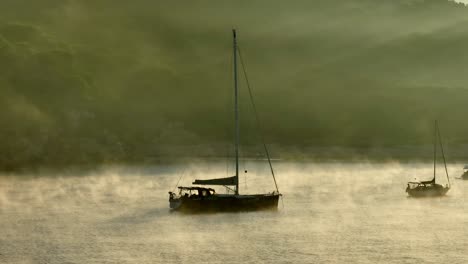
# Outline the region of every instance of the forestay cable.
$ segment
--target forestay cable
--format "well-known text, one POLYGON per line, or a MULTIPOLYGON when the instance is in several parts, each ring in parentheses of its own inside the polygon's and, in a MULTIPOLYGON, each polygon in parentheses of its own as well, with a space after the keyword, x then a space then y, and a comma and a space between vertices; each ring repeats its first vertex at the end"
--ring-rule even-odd
POLYGON ((449 177, 446 163, 446 159, 445 158, 443 146, 440 132, 438 124, 436 122, 437 126, 437 131, 439 139, 440 146, 441 150, 444 163, 445 169, 446 174, 449 185, 449 186, 451 185, 449 177))
POLYGON ((277 193, 279 194, 279 191, 275 176, 270 157, 268 149, 266 145, 261 125, 256 108, 255 101, 254 103, 252 91, 250 85, 246 71, 245 66, 240 48, 238 47, 238 51, 241 63, 242 68, 248 89, 253 109, 255 115, 255 119, 257 124, 258 130, 259 128, 261 138, 263 145, 269 164, 275 185, 277 193))

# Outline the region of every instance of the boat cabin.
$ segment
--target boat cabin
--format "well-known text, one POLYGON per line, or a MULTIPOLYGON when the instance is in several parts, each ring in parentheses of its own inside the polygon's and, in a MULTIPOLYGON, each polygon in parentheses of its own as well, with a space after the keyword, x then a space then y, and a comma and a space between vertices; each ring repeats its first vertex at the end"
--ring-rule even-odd
MULTIPOLYGON (((178 186, 179 192, 178 197, 196 198, 199 197, 207 197, 211 196, 215 194, 215 190, 211 188, 195 187, 184 187, 180 186, 179 188, 178 186)), ((168 192, 172 198, 176 198, 176 194, 172 192, 168 192)))
POLYGON ((463 173, 460 178, 464 180, 468 180, 468 165, 465 165, 463 169, 463 173))
MULTIPOLYGON (((412 182, 408 182, 407 190, 405 191, 416 189, 423 189, 440 188, 444 188, 441 184, 436 184, 434 179, 433 181, 428 181, 412 182)), ((450 185, 446 184, 445 188, 446 188, 450 187, 448 186, 450 185)))
POLYGON ((434 183, 436 182, 430 181, 425 181, 421 182, 408 182, 408 188, 413 189, 419 187, 431 187, 436 184, 434 183))

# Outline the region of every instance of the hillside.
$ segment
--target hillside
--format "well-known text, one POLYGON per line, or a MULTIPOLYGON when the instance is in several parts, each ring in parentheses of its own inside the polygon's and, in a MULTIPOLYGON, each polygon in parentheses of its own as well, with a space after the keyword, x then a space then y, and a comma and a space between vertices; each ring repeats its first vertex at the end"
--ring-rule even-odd
MULTIPOLYGON (((113 162, 129 162, 161 157, 172 157, 193 149, 188 155, 216 155, 225 153, 225 145, 232 140, 232 93, 230 29, 234 26, 239 30, 240 45, 264 128, 266 140, 280 149, 341 147, 346 148, 391 148, 403 146, 423 146, 432 143, 432 119, 440 120, 443 135, 454 150, 468 143, 468 125, 465 121, 465 100, 468 96, 468 78, 464 71, 468 62, 467 46, 468 10, 464 5, 442 0, 414 0, 383 2, 367 0, 354 0, 341 3, 330 1, 296 1, 292 3, 264 1, 234 2, 229 1, 173 3, 144 0, 133 1, 25 0, 5 0, 0 3, 0 116, 0 170, 40 165, 59 165, 113 162)), ((254 148, 259 136, 255 125, 244 82, 241 86, 242 141, 247 149, 254 148)))

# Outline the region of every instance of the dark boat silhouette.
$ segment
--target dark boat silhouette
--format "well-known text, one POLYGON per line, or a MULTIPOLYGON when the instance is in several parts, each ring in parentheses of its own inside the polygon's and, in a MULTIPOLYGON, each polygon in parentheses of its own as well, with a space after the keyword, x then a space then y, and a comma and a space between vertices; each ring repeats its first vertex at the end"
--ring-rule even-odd
POLYGON ((465 165, 463 169, 464 170, 462 176, 461 174, 460 179, 467 180, 468 180, 468 165, 465 165))
MULTIPOLYGON (((169 205, 172 210, 194 212, 214 212, 237 211, 250 211, 272 209, 277 209, 279 197, 281 196, 278 189, 270 157, 268 150, 262 135, 263 145, 268 160, 275 185, 276 190, 270 193, 258 194, 239 194, 239 133, 238 89, 237 70, 237 65, 238 49, 236 32, 233 28, 233 49, 234 87, 235 141, 235 175, 230 177, 202 180, 196 180, 191 184, 196 185, 224 186, 235 193, 221 194, 217 194, 214 189, 196 186, 186 187, 178 187, 179 193, 169 192, 169 205)), ((259 120, 253 100, 248 81, 247 85, 252 102, 254 113, 259 127, 259 120)), ((240 56, 242 66, 242 57, 240 56)))
POLYGON ((441 139, 440 132, 437 121, 435 121, 434 147, 434 170, 433 179, 429 181, 418 181, 408 182, 407 186, 406 191, 410 196, 415 197, 432 197, 443 196, 449 191, 450 187, 450 181, 446 164, 446 162, 441 139), (436 183, 436 171, 437 149, 437 139, 439 142, 440 146, 444 163, 445 170, 448 183, 444 186, 440 184, 436 183))

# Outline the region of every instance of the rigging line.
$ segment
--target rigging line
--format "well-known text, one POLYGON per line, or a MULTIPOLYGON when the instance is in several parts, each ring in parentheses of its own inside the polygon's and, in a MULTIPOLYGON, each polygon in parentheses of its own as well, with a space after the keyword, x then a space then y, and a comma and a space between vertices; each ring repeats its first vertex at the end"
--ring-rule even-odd
MULTIPOLYGON (((247 190, 247 184, 246 171, 247 173, 246 165, 245 156, 242 149, 240 147, 239 149, 239 153, 240 159, 239 163, 240 163, 243 169, 242 172, 243 170, 244 180, 245 187, 247 190)), ((239 179, 238 180, 239 182, 239 179)))
MULTIPOLYGON (((226 140, 226 178, 229 174, 230 156, 231 147, 230 149, 230 142, 226 140)), ((230 120, 232 116, 231 113, 231 105, 227 102, 226 107, 227 120, 230 120)), ((233 55, 234 54, 230 53, 230 57, 229 64, 230 69, 229 72, 232 73, 233 71, 233 55)), ((226 135, 229 139, 231 129, 227 124, 226 129, 226 135)), ((232 93, 230 92, 230 88, 227 96, 228 102, 232 102, 232 93)), ((230 74, 230 79, 229 84, 233 83, 233 76, 234 75, 230 74)), ((229 87, 229 86, 230 85, 226 86, 229 87)))
POLYGON ((173 190, 174 193, 180 181, 184 175, 186 170, 186 167, 184 167, 184 170, 183 170, 181 175, 175 186, 173 190))
POLYGON ((451 185, 449 177, 447 168, 446 161, 444 153, 442 141, 439 127, 437 124, 437 129, 439 140, 440 146, 442 153, 442 155, 444 163, 446 174, 449 185, 449 186, 451 185))
POLYGON ((433 152, 434 150, 433 156, 434 156, 433 175, 433 180, 435 183, 436 173, 436 165, 437 141, 437 120, 435 120, 434 129, 434 147, 433 152))
POLYGON ((240 48, 238 45, 238 51, 241 63, 242 68, 246 82, 248 89, 255 117, 256 122, 259 129, 261 138, 265 152, 266 153, 270 168, 273 178, 275 184, 276 190, 279 195, 279 191, 275 176, 270 157, 267 146, 266 145, 260 121, 258 115, 257 111, 256 106, 253 100, 253 96, 252 92, 248 78, 246 71, 245 66, 240 48))

